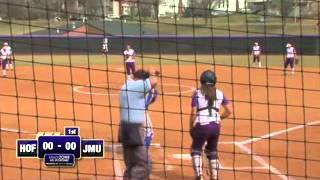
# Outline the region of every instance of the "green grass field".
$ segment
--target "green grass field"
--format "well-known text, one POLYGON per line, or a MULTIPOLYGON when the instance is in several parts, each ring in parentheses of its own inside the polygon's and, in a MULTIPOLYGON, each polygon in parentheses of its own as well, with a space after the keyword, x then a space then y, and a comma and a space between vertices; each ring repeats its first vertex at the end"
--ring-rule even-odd
MULTIPOLYGON (((209 18, 206 24, 204 18, 185 18, 183 17, 174 19, 174 18, 163 17, 158 20, 148 18, 144 19, 129 19, 125 22, 128 23, 137 24, 161 34, 193 35, 195 36, 204 35, 266 35, 264 34, 271 35, 319 35, 319 28, 317 25, 318 21, 314 19, 303 19, 295 21, 293 18, 288 18, 284 21, 281 17, 274 17, 268 16, 264 18, 264 22, 259 22, 259 19, 263 16, 252 14, 233 14, 228 16, 222 16, 209 18)), ((58 26, 62 26, 68 23, 65 21, 58 22, 50 20, 51 21, 43 20, 21 21, 14 20, 10 22, 4 21, 0 22, 0 35, 21 34, 26 34, 37 31, 44 30, 48 28, 54 28, 58 26)), ((113 21, 119 21, 118 19, 113 21)))
POLYGON ((259 20, 262 16, 250 14, 235 14, 229 16, 213 17, 208 20, 206 25, 204 18, 179 18, 178 20, 171 18, 165 18, 159 19, 159 22, 152 20, 147 20, 141 24, 148 28, 155 30, 159 29, 159 34, 172 34, 185 35, 230 35, 252 35, 266 35, 264 34, 273 35, 285 34, 288 35, 319 35, 319 29, 317 26, 318 21, 310 19, 304 19, 296 21, 292 18, 289 18, 284 21, 281 17, 273 17, 269 16, 265 17, 264 22, 259 22, 259 20))
POLYGON ((29 34, 27 33, 43 30, 45 30, 49 28, 54 28, 58 26, 64 25, 67 23, 65 22, 48 21, 42 20, 22 21, 16 21, 16 20, 11 22, 5 21, 0 21, 0 35, 14 35, 29 34))
MULTIPOLYGON (((137 64, 151 64, 158 65, 162 64, 177 65, 193 65, 196 63, 200 65, 203 64, 212 64, 225 65, 232 66, 230 65, 246 67, 250 66, 252 61, 251 56, 247 55, 214 55, 216 56, 208 55, 178 55, 180 56, 172 55, 161 55, 161 59, 158 54, 144 54, 143 57, 137 55, 137 64)), ((66 55, 37 55, 37 54, 33 56, 29 55, 16 55, 15 57, 17 66, 29 66, 33 64, 36 65, 52 65, 75 66, 84 66, 91 67, 95 65, 122 64, 123 60, 123 56, 119 55, 109 55, 107 59, 105 55, 74 55, 70 56, 66 55)), ((284 57, 281 55, 270 55, 266 56, 262 56, 262 62, 263 66, 274 67, 280 67, 283 65, 283 61, 284 57)), ((320 68, 320 56, 300 56, 299 58, 300 62, 299 66, 308 67, 313 67, 320 68)))

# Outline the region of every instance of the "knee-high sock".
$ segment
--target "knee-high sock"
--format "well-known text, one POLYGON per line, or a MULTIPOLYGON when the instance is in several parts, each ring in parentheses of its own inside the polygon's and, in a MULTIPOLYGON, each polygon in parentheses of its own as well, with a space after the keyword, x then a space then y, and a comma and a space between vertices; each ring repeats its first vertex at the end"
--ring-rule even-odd
POLYGON ((218 179, 218 175, 219 163, 218 159, 208 159, 209 167, 210 176, 211 180, 216 180, 218 179))
POLYGON ((202 168, 202 159, 201 155, 193 155, 192 158, 192 162, 194 171, 196 176, 198 177, 203 175, 202 168))

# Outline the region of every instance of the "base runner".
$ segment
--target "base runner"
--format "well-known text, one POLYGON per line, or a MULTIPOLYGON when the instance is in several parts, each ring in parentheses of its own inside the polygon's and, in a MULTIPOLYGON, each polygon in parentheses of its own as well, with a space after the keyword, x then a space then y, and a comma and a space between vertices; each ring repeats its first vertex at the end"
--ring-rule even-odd
POLYGON ((210 178, 214 180, 218 179, 218 171, 219 167, 217 147, 220 131, 220 121, 230 116, 232 112, 231 106, 228 100, 224 95, 224 93, 216 88, 216 76, 214 72, 210 70, 202 72, 200 79, 201 83, 201 88, 195 91, 192 97, 192 107, 190 119, 190 129, 192 140, 192 149, 191 154, 193 167, 196 178, 196 180, 203 180, 202 159, 202 153, 204 144, 206 143, 205 149, 205 153, 207 157, 209 170, 210 178), (220 115, 220 111, 221 105, 225 111, 220 115))
POLYGON ((132 78, 131 77, 135 71, 135 51, 130 47, 132 46, 128 45, 126 46, 126 50, 123 52, 125 59, 126 72, 128 76, 128 78, 132 78))
POLYGON ((295 67, 296 55, 296 51, 294 47, 289 43, 286 46, 286 58, 284 64, 284 74, 288 73, 285 71, 287 71, 287 67, 290 65, 291 70, 291 74, 294 74, 295 72, 295 67))
POLYGON ((252 47, 253 62, 256 67, 257 64, 260 69, 261 66, 261 62, 260 58, 261 52, 261 48, 258 43, 259 42, 255 42, 253 48, 252 47))

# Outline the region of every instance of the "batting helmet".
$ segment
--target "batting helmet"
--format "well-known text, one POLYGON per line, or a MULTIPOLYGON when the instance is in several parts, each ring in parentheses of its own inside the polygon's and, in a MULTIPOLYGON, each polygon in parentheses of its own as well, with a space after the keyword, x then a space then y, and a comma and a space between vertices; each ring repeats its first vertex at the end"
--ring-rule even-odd
POLYGON ((8 43, 6 42, 3 43, 4 46, 8 46, 8 43))
POLYGON ((214 86, 216 84, 217 78, 215 72, 214 72, 210 70, 207 70, 203 72, 200 77, 200 81, 202 85, 209 85, 214 86))

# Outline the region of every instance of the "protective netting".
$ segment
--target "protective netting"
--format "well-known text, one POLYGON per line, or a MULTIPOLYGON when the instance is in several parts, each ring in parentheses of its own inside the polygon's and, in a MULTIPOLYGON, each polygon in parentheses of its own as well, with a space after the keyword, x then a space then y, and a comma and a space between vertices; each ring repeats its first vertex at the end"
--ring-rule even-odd
MULTIPOLYGON (((152 160, 152 171, 150 179, 195 179, 190 154, 191 139, 189 129, 189 120, 191 105, 191 97, 194 90, 200 86, 199 77, 204 70, 210 69, 216 72, 218 79, 217 88, 223 91, 233 107, 233 112, 231 117, 222 121, 218 150, 219 162, 219 179, 320 179, 320 60, 319 51, 320 39, 319 32, 320 2, 316 0, 113 0, 0 0, 0 44, 8 43, 13 53, 2 59, 1 73, 6 76, 0 78, 0 143, 0 168, 1 179, 122 179, 125 167, 121 145, 118 141, 119 115, 119 91, 127 78, 123 52, 128 44, 136 51, 136 69, 146 69, 153 68, 161 72, 158 82, 159 95, 156 102, 150 106, 148 110, 153 124, 154 136, 150 149, 152 160), (63 126, 79 126, 82 138, 105 138, 106 151, 104 159, 82 159, 73 168, 46 168, 40 159, 16 159, 16 139, 34 139, 37 132, 63 132, 63 126), (256 50, 253 49, 254 43, 259 43, 261 53, 257 62, 253 61, 256 50), (292 63, 296 70, 291 72, 288 54, 295 54, 292 63), (103 54, 103 44, 106 37, 108 52, 103 54), (295 49, 295 53, 288 51, 288 43, 295 49), (287 60, 288 70, 284 72, 284 64, 287 60)), ((204 156, 204 172, 207 172, 207 163, 204 156)))

